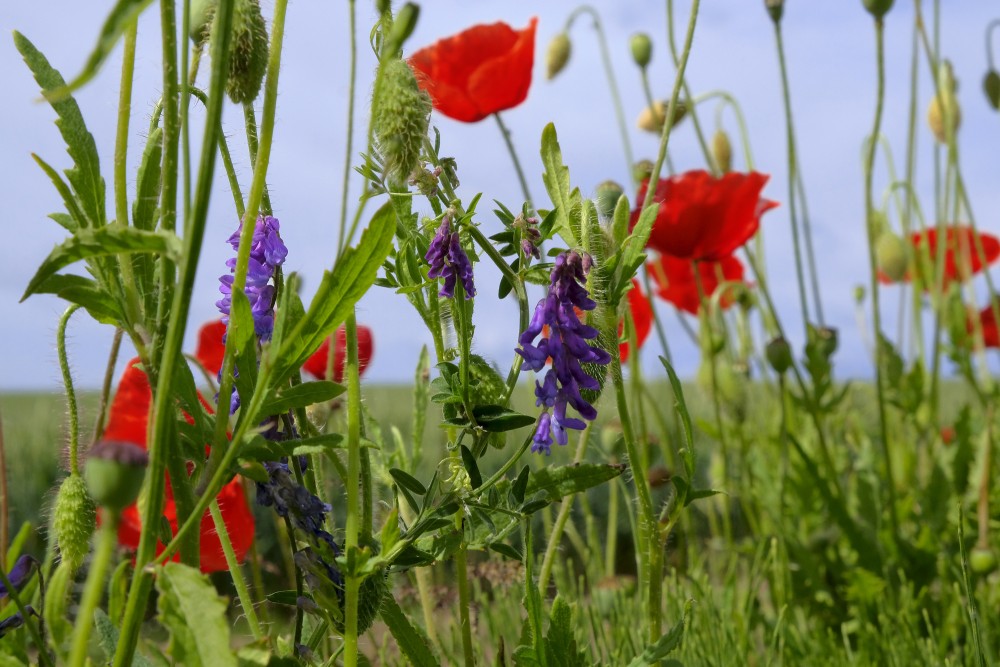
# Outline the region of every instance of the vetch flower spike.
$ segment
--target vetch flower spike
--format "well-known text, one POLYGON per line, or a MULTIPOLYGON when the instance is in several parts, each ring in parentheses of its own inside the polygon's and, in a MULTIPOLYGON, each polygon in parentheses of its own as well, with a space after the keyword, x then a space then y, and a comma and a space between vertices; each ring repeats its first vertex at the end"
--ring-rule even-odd
POLYGON ((461 279, 466 299, 472 299, 476 294, 472 265, 461 245, 458 231, 451 231, 450 218, 446 214, 425 256, 425 260, 430 264, 430 270, 428 275, 431 279, 444 278, 444 284, 439 292, 439 296, 453 299, 457 279, 461 279))
POLYGON ((550 285, 547 296, 539 301, 528 327, 519 337, 520 346, 516 351, 524 359, 526 368, 538 372, 551 360, 552 367, 541 382, 536 380, 536 405, 543 408, 533 440, 532 451, 549 453, 553 439, 562 446, 568 443, 567 429, 582 430, 585 426, 584 420, 592 421, 597 415, 596 409, 581 396, 581 389, 598 390, 600 386, 597 380, 586 373, 582 367, 583 363, 608 364, 611 357, 605 350, 587 343, 598 336, 598 330, 579 321, 576 310, 589 311, 597 307, 584 286, 590 266, 590 258, 573 250, 558 256, 550 276, 550 285), (566 410, 573 406, 582 419, 569 417, 566 410), (539 335, 543 336, 536 346, 534 341, 539 335), (542 330, 547 327, 547 336, 542 330))
MULTIPOLYGON (((275 287, 270 283, 287 256, 287 249, 280 237, 279 232, 280 227, 278 219, 271 216, 258 216, 252 239, 245 291, 250 303, 256 334, 263 343, 269 340, 273 332, 275 287)), ((228 323, 232 302, 232 288, 237 258, 232 258, 226 263, 232 273, 220 277, 220 285, 219 289, 224 297, 215 304, 223 316, 223 321, 228 323)), ((238 252, 243 223, 228 239, 228 243, 238 252)))

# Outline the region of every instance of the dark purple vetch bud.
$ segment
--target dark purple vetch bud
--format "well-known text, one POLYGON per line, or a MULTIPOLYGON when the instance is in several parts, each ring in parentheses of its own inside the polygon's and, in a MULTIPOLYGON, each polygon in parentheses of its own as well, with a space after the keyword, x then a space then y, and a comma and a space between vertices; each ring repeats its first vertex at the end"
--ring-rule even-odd
POLYGON ((133 443, 103 440, 97 443, 88 451, 85 472, 86 483, 91 496, 97 504, 114 512, 120 511, 135 502, 144 481, 145 469, 148 464, 148 455, 145 449, 133 443))
POLYGON ((425 259, 431 267, 427 277, 432 279, 444 278, 444 283, 438 295, 447 298, 454 298, 454 290, 458 279, 461 279, 466 299, 472 299, 476 294, 472 264, 462 247, 458 231, 451 231, 450 217, 446 215, 443 219, 441 224, 425 255, 425 259))
POLYGON ((525 217, 524 214, 519 214, 515 219, 511 226, 521 231, 521 238, 520 245, 521 251, 525 258, 530 257, 537 259, 541 258, 540 251, 538 245, 541 240, 541 235, 537 227, 538 222, 537 218, 531 217, 525 217))
MULTIPOLYGON (((23 586, 31 577, 38 562, 34 557, 28 554, 22 554, 17 560, 11 570, 7 573, 7 577, 12 587, 16 590, 20 590, 23 586)), ((4 584, 0 581, 0 599, 4 599, 9 595, 9 591, 4 584)))
MULTIPOLYGON (((22 627, 26 621, 24 617, 19 611, 0 622, 0 638, 4 637, 9 631, 22 627)), ((25 612, 29 615, 38 616, 37 612, 29 605, 25 605, 25 612)))

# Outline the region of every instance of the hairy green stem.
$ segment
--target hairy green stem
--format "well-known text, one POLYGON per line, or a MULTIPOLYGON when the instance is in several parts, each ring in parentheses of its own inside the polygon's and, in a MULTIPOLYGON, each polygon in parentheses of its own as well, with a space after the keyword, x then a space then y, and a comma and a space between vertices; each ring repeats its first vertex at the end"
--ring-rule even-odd
POLYGON ((78 408, 66 346, 66 331, 70 317, 80 309, 79 305, 74 304, 69 306, 60 319, 57 331, 57 349, 59 364, 66 394, 69 417, 69 461, 71 474, 79 474, 78 452, 79 446, 79 427, 78 408))
POLYGON ((348 0, 350 43, 350 68, 348 94, 347 124, 345 142, 344 167, 341 188, 340 217, 338 240, 338 255, 342 252, 346 240, 348 197, 350 178, 352 174, 354 120, 357 65, 356 8, 356 0, 348 0))
MULTIPOLYGON (((361 450, 360 433, 361 425, 360 384, 356 319, 353 309, 346 322, 346 355, 345 376, 347 380, 348 407, 347 416, 347 446, 348 456, 346 489, 347 495, 345 552, 350 555, 352 551, 358 549, 361 530, 359 493, 361 482, 361 450)), ((358 660, 358 608, 360 579, 350 570, 346 575, 344 650, 344 662, 347 667, 356 667, 358 660)))
POLYGON ((259 641, 265 637, 260 625, 246 581, 231 542, 226 524, 217 500, 213 500, 209 507, 216 532, 217 531, 224 554, 236 591, 238 599, 255 641, 259 641))
POLYGON ((100 530, 97 548, 92 559, 72 636, 70 653, 68 663, 72 667, 83 667, 87 659, 88 648, 91 640, 91 630, 94 618, 94 613, 103 595, 105 579, 117 542, 117 530, 120 517, 118 513, 105 514, 105 520, 100 530))
MULTIPOLYGON (((116 134, 114 157, 114 195, 116 223, 122 226, 128 226, 129 220, 127 185, 127 151, 137 34, 137 21, 133 20, 125 31, 116 134)), ((127 312, 127 320, 132 324, 142 322, 142 309, 136 287, 131 257, 127 255, 119 255, 118 260, 127 312)))
POLYGON ((493 114, 512 160, 525 201, 529 208, 533 208, 533 199, 530 194, 526 178, 511 138, 511 133, 503 121, 499 112, 493 114))

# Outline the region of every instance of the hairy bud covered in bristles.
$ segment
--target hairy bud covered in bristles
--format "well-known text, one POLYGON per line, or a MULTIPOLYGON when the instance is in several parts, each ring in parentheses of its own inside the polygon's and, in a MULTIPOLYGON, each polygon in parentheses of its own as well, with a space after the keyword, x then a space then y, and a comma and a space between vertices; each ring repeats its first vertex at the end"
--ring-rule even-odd
POLYGON ((956 95, 957 85, 950 62, 946 60, 941 63, 938 74, 938 84, 937 91, 930 103, 928 110, 928 123, 937 140, 943 144, 947 144, 950 138, 958 129, 961 123, 961 112, 956 95))
POLYGON ((189 36, 196 44, 201 45, 207 41, 210 35, 212 22, 218 5, 218 0, 191 0, 190 6, 189 31, 189 36))
POLYGON ((645 33, 635 33, 630 40, 630 48, 633 59, 640 68, 645 69, 651 61, 652 51, 652 42, 649 36, 645 33))
POLYGON ((568 34, 564 31, 556 35, 549 44, 546 57, 546 73, 547 79, 551 80, 563 70, 568 62, 571 55, 572 47, 571 41, 568 34))
POLYGON ((909 265, 909 247, 899 236, 889 231, 885 231, 879 237, 876 244, 876 257, 879 270, 893 282, 898 282, 904 279, 909 265))
POLYGON ((610 218, 613 214, 619 199, 624 192, 623 187, 613 180, 607 180, 598 185, 596 192, 596 199, 597 209, 600 215, 605 218, 610 218))
POLYGON ((72 570, 78 570, 90 548, 90 541, 96 526, 96 505, 87 490, 86 484, 80 474, 70 474, 61 485, 55 501, 52 524, 52 529, 64 563, 72 570))
POLYGON ((233 19, 232 34, 232 44, 226 88, 227 93, 232 101, 239 104, 252 102, 259 94, 266 70, 268 58, 268 38, 266 26, 258 0, 237 0, 233 19))
POLYGON ((725 174, 731 171, 732 167, 732 147, 728 136, 726 132, 720 128, 716 132, 713 137, 711 147, 713 158, 721 173, 725 174))
POLYGON ((429 95, 421 90, 409 65, 403 60, 392 60, 385 64, 379 89, 373 102, 374 132, 384 163, 385 176, 388 184, 405 183, 419 165, 421 149, 427 135, 429 119, 432 105, 429 95))
POLYGON ((983 88, 989 104, 992 109, 996 110, 1000 110, 1000 74, 996 70, 990 69, 986 75, 983 82, 983 88))
MULTIPOLYGON (((663 128, 663 124, 668 110, 668 101, 661 100, 656 102, 651 106, 647 106, 640 114, 637 120, 637 125, 640 129, 657 134, 661 132, 663 128)), ((683 101, 678 100, 675 107, 671 126, 674 126, 684 119, 687 113, 687 106, 683 101)))

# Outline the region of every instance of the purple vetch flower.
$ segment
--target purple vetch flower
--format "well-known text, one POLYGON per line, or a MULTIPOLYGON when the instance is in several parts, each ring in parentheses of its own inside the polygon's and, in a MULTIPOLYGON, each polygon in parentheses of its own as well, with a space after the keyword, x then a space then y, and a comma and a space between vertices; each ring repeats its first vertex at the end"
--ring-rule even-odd
POLYGON ((512 224, 521 231, 521 239, 520 243, 521 251, 525 258, 532 257, 536 259, 541 259, 540 249, 538 245, 541 240, 541 234, 537 228, 538 220, 533 217, 526 218, 522 215, 518 215, 512 224))
MULTIPOLYGON (((7 578, 14 589, 19 590, 31 577, 38 562, 34 557, 28 554, 23 554, 17 560, 12 568, 7 574, 7 578)), ((10 592, 0 581, 0 600, 6 598, 10 592)))
POLYGON ((523 357, 526 368, 540 372, 550 360, 552 365, 541 382, 536 380, 536 405, 543 408, 533 439, 532 451, 549 454, 553 439, 562 446, 568 443, 567 429, 582 430, 586 426, 584 420, 594 420, 597 415, 596 409, 581 396, 581 389, 596 390, 600 388, 599 382, 584 371, 581 363, 608 364, 611 356, 605 351, 586 342, 598 337, 598 330, 580 322, 577 311, 589 311, 597 307, 584 286, 591 264, 589 256, 571 250, 558 256, 550 276, 550 285, 547 296, 539 301, 528 327, 519 337, 520 347, 515 351, 523 357), (568 406, 573 407, 582 419, 567 416, 568 406), (549 329, 536 346, 535 339, 544 333, 545 326, 549 329))
MULTIPOLYGON (((0 638, 4 637, 9 631, 22 627, 26 620, 24 616, 21 612, 16 612, 0 622, 0 638)), ((25 612, 30 616, 32 615, 38 617, 37 613, 31 605, 25 605, 25 612)))
MULTIPOLYGON (((245 291, 250 303, 257 337, 263 342, 269 340, 273 332, 275 288, 271 283, 278 268, 284 261, 287 255, 287 248, 279 236, 280 222, 272 216, 259 216, 252 236, 245 291)), ((231 273, 220 277, 220 292, 224 297, 215 303, 223 316, 222 320, 228 324, 232 301, 232 290, 237 259, 232 257, 226 264, 231 273)), ((228 243, 238 252, 242 227, 242 222, 239 227, 228 239, 228 243)))
POLYGON ((444 278, 444 284, 439 292, 439 296, 453 299, 457 279, 461 279, 466 299, 472 299, 476 294, 472 265, 461 245, 460 238, 458 231, 451 231, 450 218, 446 214, 424 258, 430 264, 429 279, 444 278))

